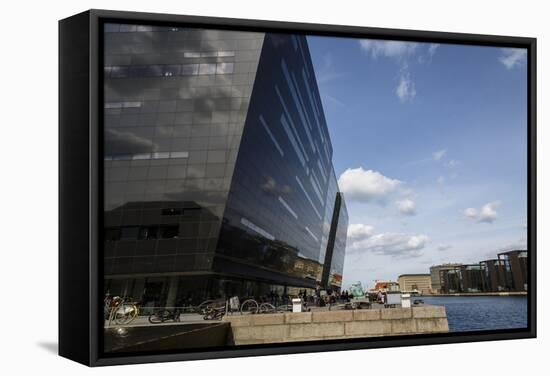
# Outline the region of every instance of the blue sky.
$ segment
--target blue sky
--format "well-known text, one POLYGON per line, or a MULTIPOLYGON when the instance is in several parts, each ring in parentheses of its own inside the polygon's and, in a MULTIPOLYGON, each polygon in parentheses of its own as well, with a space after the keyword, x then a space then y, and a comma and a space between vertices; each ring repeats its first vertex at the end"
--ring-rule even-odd
POLYGON ((307 37, 334 150, 333 161, 340 187, 345 194, 350 220, 344 272, 344 287, 358 280, 371 287, 376 279, 396 279, 401 273, 429 273, 429 266, 444 262, 475 262, 494 257, 502 250, 526 246, 527 152, 527 75, 525 50, 472 46, 318 37, 307 37))

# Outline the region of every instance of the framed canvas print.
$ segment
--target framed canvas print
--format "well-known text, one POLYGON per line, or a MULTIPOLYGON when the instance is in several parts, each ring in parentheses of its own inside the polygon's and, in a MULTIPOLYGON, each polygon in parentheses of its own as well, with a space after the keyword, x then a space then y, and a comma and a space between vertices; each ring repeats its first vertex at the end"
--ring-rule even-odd
POLYGON ((522 338, 536 336, 535 150, 536 40, 531 38, 461 34, 95 10, 90 10, 59 22, 60 205, 59 354, 90 366, 522 338))

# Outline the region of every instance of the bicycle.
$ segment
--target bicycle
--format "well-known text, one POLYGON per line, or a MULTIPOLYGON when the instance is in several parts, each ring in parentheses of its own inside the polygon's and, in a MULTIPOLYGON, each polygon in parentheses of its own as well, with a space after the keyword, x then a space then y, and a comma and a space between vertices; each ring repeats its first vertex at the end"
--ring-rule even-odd
POLYGON ((227 312, 226 311, 225 307, 208 307, 205 312, 203 318, 205 320, 221 320, 225 314, 227 312))
POLYGON ((208 299, 199 304, 195 309, 195 312, 200 314, 204 315, 208 309, 215 306, 220 304, 220 301, 218 300, 214 300, 208 299))
POLYGON ((241 306, 240 311, 241 314, 246 314, 269 313, 276 313, 277 311, 276 307, 269 303, 265 302, 260 304, 254 299, 246 299, 241 306))
POLYGON ((154 324, 163 323, 169 320, 173 320, 175 322, 180 322, 180 314, 181 314, 180 310, 176 308, 174 311, 173 311, 166 309, 162 309, 155 312, 150 315, 149 314, 148 321, 152 324, 154 324))
POLYGON ((109 326, 113 321, 119 325, 125 325, 129 324, 138 316, 139 312, 139 304, 135 302, 127 303, 125 298, 116 296, 106 303, 110 306, 109 321, 109 326))

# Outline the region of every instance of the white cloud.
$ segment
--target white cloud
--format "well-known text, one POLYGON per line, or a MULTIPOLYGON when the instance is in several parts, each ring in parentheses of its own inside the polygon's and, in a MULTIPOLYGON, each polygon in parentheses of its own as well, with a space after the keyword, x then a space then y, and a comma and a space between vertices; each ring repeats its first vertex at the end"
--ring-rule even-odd
POLYGON ((511 69, 518 66, 525 64, 527 57, 527 49, 509 48, 502 48, 501 51, 501 57, 500 55, 499 60, 507 69, 511 69))
POLYGON ((439 244, 437 248, 438 251, 444 251, 448 250, 452 248, 452 246, 447 244, 439 244))
POLYGON ((436 51, 440 46, 440 44, 430 44, 428 48, 428 53, 431 59, 431 57, 433 57, 436 52, 436 51))
POLYGON ((400 200, 396 202, 397 207, 399 211, 403 214, 408 215, 415 215, 416 213, 416 205, 414 201, 410 199, 403 199, 405 200, 400 200))
POLYGON ((464 210, 464 215, 469 218, 476 221, 481 223, 485 222, 486 223, 490 223, 494 222, 497 218, 498 214, 496 210, 500 205, 500 201, 494 201, 483 205, 480 209, 472 208, 468 208, 464 210))
POLYGON ((396 93, 400 101, 403 103, 412 101, 416 96, 416 87, 414 82, 410 79, 410 75, 407 73, 403 73, 400 77, 398 85, 396 88, 396 93))
POLYGON ((497 250, 497 253, 505 252, 513 250, 523 250, 527 249, 527 239, 526 237, 522 237, 505 245, 501 247, 497 250))
POLYGON ((326 102, 334 104, 340 107, 345 107, 345 104, 337 98, 327 94, 323 94, 322 97, 326 102))
POLYGON ((445 155, 446 155, 447 151, 446 149, 441 149, 443 150, 439 150, 432 153, 433 159, 437 161, 441 160, 445 155))
POLYGON ((347 249, 352 253, 357 253, 372 252, 378 254, 394 256, 419 256, 429 241, 429 237, 423 234, 410 234, 386 232, 384 233, 373 234, 361 240, 350 241, 350 245, 347 249))
POLYGON ((446 163, 447 167, 452 168, 458 167, 461 163, 460 161, 456 160, 452 159, 454 160, 450 160, 447 164, 446 163))
POLYGON ((386 201, 388 195, 395 191, 402 183, 400 180, 389 178, 374 170, 365 170, 361 167, 353 169, 348 169, 342 173, 338 180, 338 184, 341 191, 345 194, 347 199, 363 202, 377 201, 382 203, 386 201))
POLYGON ((374 230, 374 227, 370 225, 360 224, 350 224, 348 227, 347 236, 349 240, 353 242, 356 241, 363 240, 369 237, 373 234, 374 230))
POLYGON ((396 60, 400 67, 399 80, 395 92, 401 103, 411 102, 416 96, 417 92, 415 83, 411 77, 409 67, 409 63, 415 55, 418 56, 418 61, 422 63, 426 60, 431 60, 439 45, 435 44, 430 44, 427 50, 418 48, 421 44, 413 42, 399 41, 395 41, 373 40, 365 39, 359 41, 359 45, 362 51, 374 59, 381 57, 396 60))
POLYGON ((391 58, 396 58, 401 59, 413 54, 417 48, 419 44, 413 42, 395 41, 371 40, 364 39, 359 41, 360 46, 363 51, 371 55, 371 57, 376 58, 380 56, 391 58))
POLYGON ((468 217, 469 218, 473 219, 477 219, 478 215, 478 210, 474 208, 468 208, 464 210, 464 215, 468 217))
POLYGON ((331 53, 327 53, 323 58, 322 64, 316 71, 316 78, 319 85, 323 84, 340 78, 346 75, 342 72, 338 72, 334 70, 334 66, 331 53))

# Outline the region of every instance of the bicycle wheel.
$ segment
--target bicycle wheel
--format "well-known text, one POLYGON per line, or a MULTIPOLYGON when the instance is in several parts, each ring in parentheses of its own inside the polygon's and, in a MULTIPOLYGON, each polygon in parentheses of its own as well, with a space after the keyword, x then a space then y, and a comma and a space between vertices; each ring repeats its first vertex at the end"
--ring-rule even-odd
POLYGON ((221 320, 225 314, 225 310, 223 309, 217 309, 215 313, 213 319, 221 320))
POLYGON ((134 319, 136 314, 136 310, 134 306, 126 304, 123 304, 116 308, 116 309, 114 313, 113 314, 113 320, 116 324, 120 325, 124 325, 128 324, 134 319))
POLYGON ((214 300, 207 300, 203 302, 196 307, 196 312, 204 315, 206 311, 209 307, 211 305, 214 303, 214 300))
POLYGON ((275 313, 276 311, 276 309, 272 304, 268 303, 262 303, 259 307, 259 313, 275 313))
POLYGON ((155 324, 162 323, 166 321, 171 315, 171 312, 167 310, 160 310, 150 315, 148 319, 150 323, 155 324))
POLYGON ((249 300, 244 301, 242 305, 240 310, 241 314, 253 314, 258 313, 259 309, 259 306, 257 302, 253 299, 247 299, 249 300))
POLYGON ((214 319, 216 314, 216 310, 213 310, 215 309, 209 307, 205 309, 203 319, 206 320, 212 320, 214 319))
POLYGON ((277 305, 276 311, 279 312, 287 312, 292 310, 292 308, 287 305, 283 304, 278 306, 277 305))

